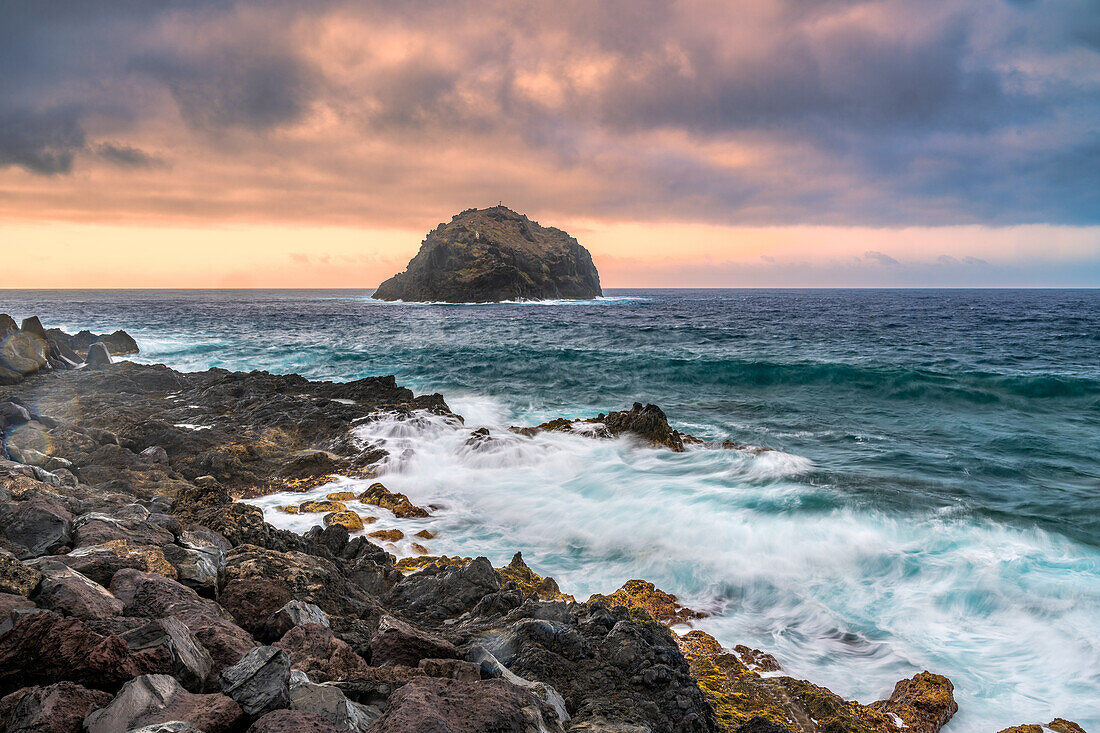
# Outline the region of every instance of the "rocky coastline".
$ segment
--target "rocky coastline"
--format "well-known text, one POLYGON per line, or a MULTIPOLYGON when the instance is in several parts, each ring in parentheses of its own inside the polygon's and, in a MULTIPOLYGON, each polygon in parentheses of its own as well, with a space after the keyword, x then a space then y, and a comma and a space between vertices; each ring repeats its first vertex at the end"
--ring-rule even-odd
MULTIPOLYGON (((641 578, 580 602, 516 556, 497 569, 487 559, 431 555, 432 531, 416 535, 425 554, 399 559, 386 550, 391 537, 370 532, 369 518, 379 512, 430 519, 432 508, 416 506, 378 470, 386 450, 357 440, 350 430, 363 421, 424 410, 456 419, 441 394, 415 395, 390 376, 339 383, 311 381, 299 376, 215 369, 191 374, 114 359, 139 347, 123 333, 73 336, 0 315, 4 359, 0 382, 0 731, 113 732, 405 731, 851 733, 936 733, 958 710, 950 680, 928 671, 898 682, 889 698, 865 706, 788 675, 768 652, 741 646, 727 648, 691 624, 702 615, 641 578), (375 479, 364 492, 334 492, 326 499, 283 508, 317 517, 314 527, 302 535, 274 528, 259 509, 236 499, 320 487, 336 475, 375 479)), ((659 449, 683 451, 702 442, 672 429, 660 407, 639 404, 585 421, 556 421, 515 431, 566 430, 604 438, 630 435, 659 449)), ((1081 727, 1059 718, 1044 725, 1058 733, 1081 733, 1081 727)), ((493 440, 487 431, 472 431, 470 441, 493 440)), ((1029 723, 1008 731, 1030 733, 1044 728, 1029 723)))

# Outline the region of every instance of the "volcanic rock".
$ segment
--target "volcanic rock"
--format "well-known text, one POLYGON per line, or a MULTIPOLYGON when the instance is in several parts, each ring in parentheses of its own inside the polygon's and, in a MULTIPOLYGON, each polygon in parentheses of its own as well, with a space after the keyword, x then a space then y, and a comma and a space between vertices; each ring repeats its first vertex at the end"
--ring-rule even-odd
POLYGON ((330 622, 326 613, 316 605, 297 600, 291 600, 272 614, 265 623, 264 636, 274 641, 280 639, 293 628, 309 624, 319 625, 326 628, 330 627, 330 622))
POLYGON ((30 558, 52 553, 71 542, 72 516, 62 505, 52 499, 42 498, 33 498, 26 501, 0 503, 0 537, 19 550, 15 554, 21 559, 30 558))
POLYGON ((382 283, 371 297, 382 300, 445 302, 493 302, 509 300, 592 299, 602 295, 598 274, 589 252, 563 230, 542 226, 502 205, 481 210, 469 209, 458 214, 448 223, 442 223, 429 233, 405 271, 382 283))
POLYGON ((5 550, 0 550, 0 593, 28 596, 34 591, 42 577, 41 573, 37 570, 24 564, 5 550))
POLYGON ((667 624, 687 623, 693 619, 702 618, 704 614, 694 611, 679 604, 677 597, 659 589, 647 581, 635 579, 628 581, 620 589, 609 595, 593 595, 588 602, 600 601, 610 606, 621 606, 632 609, 641 609, 646 611, 657 620, 667 624))
POLYGON ((341 689, 329 683, 312 683, 304 672, 295 670, 291 672, 290 695, 290 706, 292 710, 314 713, 326 719, 341 730, 364 731, 381 713, 375 708, 350 701, 341 689))
POLYGON ((142 659, 145 669, 169 672, 190 692, 204 692, 213 670, 213 661, 209 653, 179 619, 169 617, 153 621, 121 634, 129 649, 142 659))
POLYGON ((272 710, 285 708, 289 702, 290 659, 284 651, 275 647, 267 646, 252 649, 235 665, 224 670, 221 676, 222 692, 235 700, 249 717, 256 718, 272 710))
POLYGON ((51 563, 49 567, 43 567, 45 577, 41 581, 34 599, 37 605, 65 615, 83 618, 108 618, 119 615, 123 608, 123 603, 102 586, 74 570, 59 563, 51 563))
POLYGON ((84 718, 94 710, 108 704, 113 696, 103 691, 89 689, 68 681, 45 686, 24 688, 0 700, 0 725, 6 733, 80 733, 84 718))
POLYGON ((188 692, 173 678, 167 675, 154 674, 139 676, 127 683, 108 706, 89 715, 84 724, 86 733, 114 733, 171 721, 183 721, 206 733, 232 733, 241 723, 243 716, 241 708, 229 697, 219 694, 193 694, 188 692))
POLYGON ((449 642, 428 632, 416 628, 390 615, 384 615, 381 620, 378 629, 371 641, 372 661, 376 666, 389 665, 399 665, 416 667, 422 659, 450 658, 455 659, 462 657, 457 648, 449 642))
POLYGON ((292 668, 306 673, 313 682, 324 682, 352 679, 364 676, 368 671, 368 664, 347 643, 335 636, 330 628, 314 623, 307 623, 293 628, 274 645, 288 653, 292 668))
POLYGON ((290 731, 297 733, 337 733, 341 730, 325 717, 310 712, 295 710, 276 710, 265 715, 251 725, 246 733, 286 733, 290 731))

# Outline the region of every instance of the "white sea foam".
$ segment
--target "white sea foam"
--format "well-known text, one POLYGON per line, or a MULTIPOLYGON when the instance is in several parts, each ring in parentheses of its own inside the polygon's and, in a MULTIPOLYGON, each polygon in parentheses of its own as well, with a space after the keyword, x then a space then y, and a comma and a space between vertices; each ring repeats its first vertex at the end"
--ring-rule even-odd
MULTIPOLYGON (((407 493, 415 504, 438 506, 430 520, 400 520, 374 507, 368 512, 382 518, 367 530, 399 528, 409 534, 429 526, 439 537, 426 543, 434 554, 485 555, 500 566, 518 549, 533 568, 556 578, 564 590, 580 597, 613 590, 630 578, 645 578, 680 596, 688 605, 717 613, 699 624, 729 646, 742 642, 775 654, 786 671, 865 702, 888 695, 895 681, 926 668, 951 677, 961 709, 948 731, 993 730, 1027 720, 1048 720, 1057 715, 1089 720, 1079 702, 1100 697, 1100 553, 1039 530, 1022 531, 970 516, 965 510, 901 515, 863 508, 838 496, 833 488, 799 480, 814 468, 807 458, 780 452, 698 449, 679 454, 640 446, 631 440, 597 440, 577 435, 548 432, 528 438, 506 431, 514 417, 492 400, 460 395, 450 401, 466 423, 425 413, 365 422, 355 429, 360 438, 390 451, 381 479, 390 489, 407 493), (480 445, 467 444, 472 429, 489 426, 493 439, 480 445)), ((285 515, 270 508, 346 488, 359 491, 367 482, 342 479, 306 494, 276 495, 254 500, 272 523, 301 532, 318 522, 320 515, 285 515)), ((407 539, 391 549, 401 555, 413 551, 407 539)))

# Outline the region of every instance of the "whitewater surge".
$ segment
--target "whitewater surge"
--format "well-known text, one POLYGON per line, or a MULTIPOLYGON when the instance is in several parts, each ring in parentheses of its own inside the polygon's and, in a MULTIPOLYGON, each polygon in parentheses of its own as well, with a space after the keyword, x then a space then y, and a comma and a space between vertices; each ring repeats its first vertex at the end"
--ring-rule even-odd
MULTIPOLYGON (((888 695, 895 681, 926 668, 946 675, 954 681, 960 710, 949 730, 994 730, 1022 720, 1050 719, 1052 710, 1089 720, 1080 700, 1100 699, 1100 671, 1092 666, 1100 647, 1100 559, 1095 552, 1039 530, 1022 531, 974 518, 960 506, 904 516, 863 510, 838 499, 833 489, 804 480, 815 471, 810 460, 786 453, 696 449, 680 454, 641 446, 630 440, 596 440, 577 435, 547 432, 528 439, 506 431, 513 417, 496 401, 481 398, 451 400, 466 423, 427 414, 365 422, 355 430, 359 438, 391 452, 379 479, 417 504, 435 507, 430 520, 400 520, 376 507, 355 507, 382 519, 365 530, 400 528, 408 535, 428 527, 439 536, 425 543, 433 554, 486 556, 500 567, 517 549, 537 572, 555 577, 564 591, 580 597, 612 591, 637 576, 681 596, 686 605, 715 614, 698 624, 728 646, 743 643, 773 652, 788 672, 865 703, 888 695), (494 439, 482 445, 468 443, 471 431, 488 426, 494 439)), ((303 533, 321 517, 274 512, 275 505, 300 502, 336 490, 363 490, 371 481, 344 479, 304 494, 278 494, 252 500, 275 525, 303 533)), ((399 556, 414 553, 409 538, 387 548, 399 556)))

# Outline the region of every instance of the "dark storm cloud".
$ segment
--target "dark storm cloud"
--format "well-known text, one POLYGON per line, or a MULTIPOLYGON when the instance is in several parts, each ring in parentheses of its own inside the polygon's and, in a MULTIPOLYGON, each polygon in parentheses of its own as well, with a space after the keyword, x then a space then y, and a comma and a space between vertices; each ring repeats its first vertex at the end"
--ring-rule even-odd
POLYGON ((242 164, 280 154, 312 168, 303 180, 340 179, 344 190, 358 192, 381 181, 395 194, 452 188, 453 178, 506 187, 545 208, 596 217, 645 217, 730 223, 931 224, 1100 223, 1100 16, 1096 0, 952 3, 947 0, 747 0, 743 2, 636 0, 534 4, 512 0, 388 0, 312 3, 213 0, 162 4, 133 0, 99 3, 62 0, 51 3, 0 3, 0 164, 56 176, 96 160, 137 169, 148 166, 144 145, 170 155, 176 140, 131 138, 145 124, 165 136, 174 114, 192 135, 186 142, 242 164), (275 133, 309 123, 314 112, 329 125, 307 147, 271 148, 275 133), (341 154, 365 139, 391 152, 356 161, 341 154), (490 170, 472 152, 498 149, 510 155, 490 170), (585 180, 583 191, 552 185, 567 176, 585 180), (453 154, 446 167, 429 158, 445 148, 453 154), (755 150, 732 164, 724 150, 755 150))

